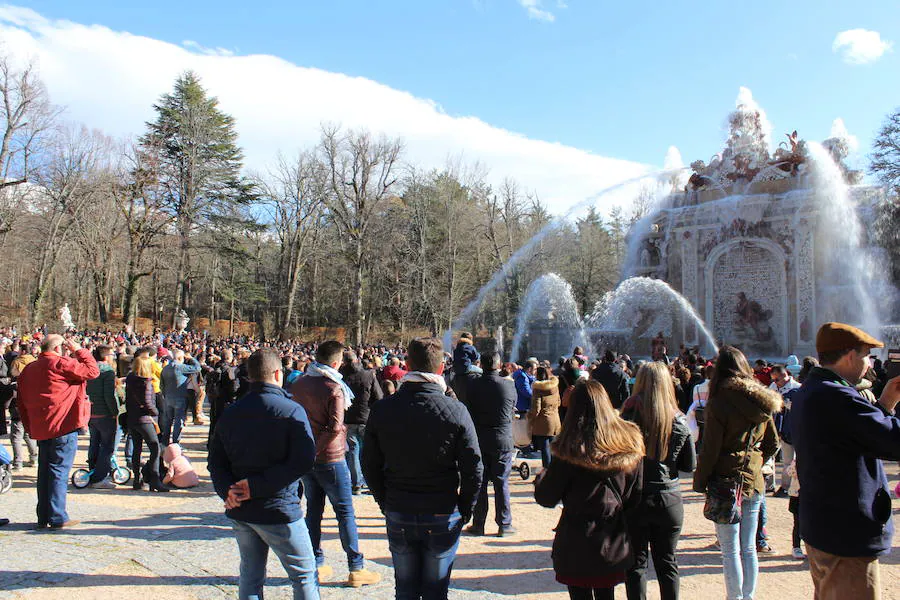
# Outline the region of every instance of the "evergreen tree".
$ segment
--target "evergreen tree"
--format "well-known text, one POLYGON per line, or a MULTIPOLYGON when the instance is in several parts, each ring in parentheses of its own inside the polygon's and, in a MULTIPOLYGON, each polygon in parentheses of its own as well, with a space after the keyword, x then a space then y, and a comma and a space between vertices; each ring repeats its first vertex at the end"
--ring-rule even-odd
POLYGON ((147 123, 147 131, 140 141, 143 147, 156 154, 159 166, 158 171, 164 194, 165 209, 174 217, 179 243, 179 251, 174 304, 175 310, 189 307, 189 287, 186 283, 191 269, 191 235, 195 228, 221 212, 228 212, 229 206, 249 202, 253 188, 241 176, 243 154, 237 143, 234 118, 218 109, 218 99, 209 96, 195 73, 188 71, 177 77, 173 92, 164 94, 154 108, 157 120, 147 123))

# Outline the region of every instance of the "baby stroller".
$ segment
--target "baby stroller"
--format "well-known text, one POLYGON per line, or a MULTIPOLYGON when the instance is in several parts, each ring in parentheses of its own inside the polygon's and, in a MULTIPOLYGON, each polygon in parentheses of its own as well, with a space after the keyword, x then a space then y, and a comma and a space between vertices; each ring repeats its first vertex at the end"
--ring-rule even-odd
POLYGON ((530 477, 535 466, 535 460, 539 464, 540 459, 538 454, 533 451, 531 440, 531 433, 529 424, 527 418, 521 417, 513 420, 512 424, 514 445, 517 451, 514 461, 513 469, 518 472, 522 480, 527 481, 530 477))
POLYGON ((12 486, 12 470, 11 466, 12 460, 12 456, 4 445, 0 444, 0 494, 8 492, 12 486))

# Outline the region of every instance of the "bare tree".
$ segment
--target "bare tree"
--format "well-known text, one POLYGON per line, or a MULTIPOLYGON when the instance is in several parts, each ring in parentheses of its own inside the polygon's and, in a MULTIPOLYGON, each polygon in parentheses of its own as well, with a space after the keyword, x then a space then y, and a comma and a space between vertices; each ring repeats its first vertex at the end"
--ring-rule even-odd
POLYGON ((324 167, 311 150, 299 153, 292 161, 280 155, 275 167, 267 179, 259 182, 262 198, 268 207, 279 245, 279 257, 277 273, 282 305, 280 324, 283 332, 289 330, 294 313, 295 301, 302 271, 308 261, 307 246, 321 223, 324 190, 326 183, 324 167))
POLYGON ((363 284, 364 268, 372 253, 370 233, 374 221, 387 198, 392 194, 398 179, 397 165, 402 151, 402 142, 398 139, 388 139, 383 136, 375 141, 369 132, 343 132, 336 126, 324 126, 319 150, 326 166, 328 175, 328 192, 325 197, 325 202, 330 215, 342 236, 347 237, 346 254, 352 267, 351 296, 351 319, 354 331, 353 341, 359 345, 362 341, 364 315, 363 310, 363 284))
POLYGON ((110 140, 97 131, 90 131, 83 127, 79 131, 71 127, 58 138, 53 149, 47 167, 37 179, 42 191, 36 197, 37 211, 42 215, 39 221, 38 242, 39 254, 34 268, 35 280, 30 305, 30 322, 36 323, 53 271, 56 266, 62 250, 69 240, 82 211, 101 192, 101 187, 95 184, 100 173, 110 165, 103 161, 109 157, 110 140))

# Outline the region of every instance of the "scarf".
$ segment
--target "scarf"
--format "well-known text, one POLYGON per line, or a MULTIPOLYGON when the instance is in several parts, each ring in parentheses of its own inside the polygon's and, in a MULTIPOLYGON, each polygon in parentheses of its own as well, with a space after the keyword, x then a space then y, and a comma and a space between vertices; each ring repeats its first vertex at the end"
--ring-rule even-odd
POLYGON ((443 376, 435 373, 421 372, 414 372, 410 371, 400 381, 400 387, 404 383, 408 382, 415 383, 430 383, 438 385, 441 389, 442 393, 446 393, 447 389, 447 385, 443 376))
POLYGON ((345 404, 345 410, 351 406, 355 397, 352 391, 349 387, 343 380, 343 375, 330 366, 316 362, 312 362, 307 367, 304 376, 313 377, 324 377, 338 384, 341 388, 344 396, 345 404))

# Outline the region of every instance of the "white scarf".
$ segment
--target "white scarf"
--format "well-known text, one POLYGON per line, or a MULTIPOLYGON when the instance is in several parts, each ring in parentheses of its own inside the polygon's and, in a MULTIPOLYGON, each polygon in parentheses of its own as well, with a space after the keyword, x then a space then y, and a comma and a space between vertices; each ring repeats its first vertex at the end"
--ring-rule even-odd
POLYGON ((355 397, 352 391, 347 384, 343 381, 343 377, 341 373, 332 367, 316 362, 312 362, 307 367, 304 376, 317 377, 324 377, 338 384, 342 390, 345 402, 345 410, 351 406, 355 397))
POLYGON ((414 383, 430 383, 438 385, 441 389, 442 393, 446 393, 447 385, 443 376, 435 373, 423 372, 408 372, 400 381, 400 385, 407 382, 414 383))

